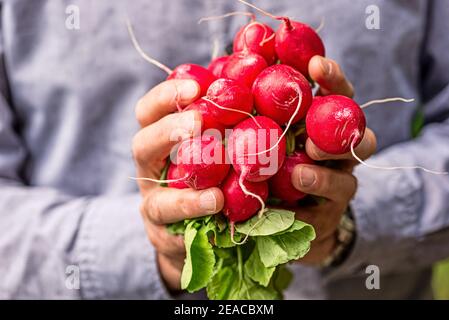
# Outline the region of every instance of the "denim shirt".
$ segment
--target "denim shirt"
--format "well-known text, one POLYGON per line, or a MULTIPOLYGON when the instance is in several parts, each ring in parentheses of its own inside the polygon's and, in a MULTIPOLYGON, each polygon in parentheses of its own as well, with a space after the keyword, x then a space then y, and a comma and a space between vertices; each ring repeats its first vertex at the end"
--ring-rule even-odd
MULTIPOLYGON (((198 25, 199 18, 247 8, 232 0, 151 0, 96 0, 1 0, 0 55, 0 298, 137 298, 160 299, 170 298, 159 276, 154 250, 146 237, 139 212, 140 198, 135 183, 126 178, 135 172, 131 151, 131 141, 138 128, 134 114, 134 104, 143 94, 166 77, 164 72, 142 60, 133 48, 123 18, 128 15, 146 52, 171 67, 187 61, 207 65, 215 39, 224 48, 231 42, 236 30, 248 20, 244 17, 232 17, 198 25)), ((379 151, 368 163, 381 166, 418 165, 437 170, 449 170, 449 7, 445 0, 340 0, 328 1, 256 0, 256 4, 275 14, 284 14, 317 27, 323 18, 326 24, 320 33, 326 46, 327 56, 338 61, 355 88, 357 102, 396 96, 416 99, 415 103, 372 106, 366 109, 368 125, 378 136, 379 151), (418 109, 424 114, 424 127, 419 138, 412 139, 411 122, 418 109), (374 9, 379 8, 378 29, 368 22, 374 9)), ((291 264, 296 279, 287 291, 287 298, 430 298, 430 269, 433 263, 449 255, 449 178, 412 170, 382 171, 359 166, 355 171, 359 186, 351 205, 355 218, 357 235, 353 249, 341 266, 327 270, 291 264), (378 266, 380 273, 380 290, 368 290, 365 285, 368 265, 378 266)), ((277 28, 278 22, 260 16, 261 20, 277 28)))

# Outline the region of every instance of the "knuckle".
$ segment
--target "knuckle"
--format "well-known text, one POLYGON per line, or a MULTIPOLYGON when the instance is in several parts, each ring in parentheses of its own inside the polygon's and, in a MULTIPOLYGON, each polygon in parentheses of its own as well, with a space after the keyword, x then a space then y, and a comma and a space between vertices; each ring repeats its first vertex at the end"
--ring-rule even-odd
POLYGON ((132 143, 132 151, 134 159, 139 163, 145 161, 146 147, 145 141, 142 137, 142 135, 141 130, 140 132, 136 134, 133 138, 132 143))
POLYGON ((146 100, 144 98, 140 98, 137 102, 136 106, 135 107, 135 116, 137 120, 141 126, 144 122, 145 118, 146 100))
POLYGON ((181 213, 182 213, 184 217, 188 218, 193 217, 193 212, 191 202, 186 196, 180 196, 182 197, 178 197, 175 202, 176 206, 177 209, 178 207, 181 213))
POLYGON ((148 198, 147 208, 147 212, 149 220, 155 224, 161 224, 163 220, 163 214, 156 196, 154 196, 149 199, 148 198))

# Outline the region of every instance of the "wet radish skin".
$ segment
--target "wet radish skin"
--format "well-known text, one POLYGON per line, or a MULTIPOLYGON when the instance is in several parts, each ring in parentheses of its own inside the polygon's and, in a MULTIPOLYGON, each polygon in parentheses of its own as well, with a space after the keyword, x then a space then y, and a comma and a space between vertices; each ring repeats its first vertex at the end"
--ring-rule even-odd
POLYGON ((296 166, 302 164, 315 164, 315 161, 308 156, 305 151, 296 151, 291 155, 287 156, 282 166, 279 170, 276 175, 272 177, 269 181, 270 193, 275 197, 284 201, 291 203, 299 200, 305 197, 306 194, 296 189, 293 185, 291 180, 293 171, 296 166))
MULTIPOLYGON (((167 180, 174 180, 183 178, 179 174, 177 165, 173 163, 170 163, 167 173, 167 180)), ((184 189, 189 188, 189 186, 183 181, 178 181, 174 182, 171 182, 167 184, 169 188, 184 189)))
POLYGON ((277 59, 275 48, 275 43, 274 30, 269 26, 265 24, 258 22, 252 22, 240 28, 236 35, 233 42, 233 52, 240 52, 246 50, 261 55, 266 61, 269 66, 275 63, 277 59))
POLYGON ((323 97, 315 97, 306 118, 306 129, 310 139, 321 150, 330 154, 342 154, 350 152, 351 143, 354 141, 354 149, 362 140, 366 126, 366 119, 363 111, 355 101, 347 97, 338 95, 330 95, 323 97))
POLYGON ((200 89, 200 96, 204 96, 206 93, 211 83, 216 80, 216 77, 207 69, 199 65, 195 64, 183 64, 176 67, 173 71, 168 77, 167 80, 176 79, 190 79, 194 80, 199 83, 200 89))
MULTIPOLYGON (((221 78, 212 83, 207 92, 207 98, 222 107, 239 110, 248 113, 252 113, 253 109, 253 98, 250 89, 234 80, 221 78)), ((227 126, 235 125, 236 124, 248 117, 248 115, 228 110, 221 109, 214 105, 211 105, 211 110, 213 115, 217 121, 227 126)))
MULTIPOLYGON (((251 218, 261 209, 261 204, 257 199, 244 193, 239 184, 239 175, 232 168, 229 174, 223 183, 221 187, 225 200, 223 210, 224 215, 232 222, 242 222, 251 218)), ((268 184, 266 181, 258 182, 254 182, 244 181, 243 184, 249 191, 261 197, 264 202, 268 199, 268 184)))
POLYGON ((222 182, 229 172, 230 166, 225 160, 226 152, 221 140, 211 136, 203 135, 183 141, 180 146, 177 153, 177 157, 178 173, 180 177, 186 177, 185 183, 190 187, 197 190, 206 189, 212 187, 216 187, 222 182))
POLYGON ((221 56, 223 57, 219 57, 212 60, 208 67, 208 70, 217 78, 221 78, 222 76, 222 71, 224 66, 227 62, 229 58, 229 56, 221 56))
POLYGON ((245 174, 244 179, 248 181, 257 182, 266 180, 275 175, 282 165, 285 158, 286 148, 286 141, 284 136, 278 146, 272 150, 264 154, 251 156, 250 154, 267 150, 274 146, 279 138, 282 134, 282 130, 280 126, 270 118, 262 116, 255 116, 257 122, 261 127, 260 129, 251 117, 246 119, 233 128, 233 131, 228 139, 228 156, 232 164, 235 171, 239 174, 245 174), (265 137, 265 144, 259 142, 259 137, 265 137), (271 130, 274 130, 275 137, 271 140, 271 130))
POLYGON ((221 137, 224 137, 225 133, 226 126, 221 123, 217 121, 213 114, 212 109, 216 107, 204 100, 199 99, 185 108, 184 111, 195 110, 201 114, 202 118, 202 124, 201 131, 203 134, 205 130, 214 129, 220 133, 221 137))
POLYGON ((284 125, 290 120, 296 109, 299 101, 298 90, 302 93, 302 98, 301 105, 298 113, 293 120, 292 125, 305 117, 313 99, 311 87, 309 83, 303 75, 292 67, 285 65, 279 64, 268 67, 260 74, 255 81, 252 89, 254 98, 255 108, 259 114, 269 117, 275 121, 280 125, 284 125))
POLYGON ((268 65, 264 58, 258 54, 246 51, 238 52, 232 54, 227 62, 224 66, 222 72, 222 77, 234 80, 244 85, 249 88, 251 88, 254 82, 257 77, 268 65))
POLYGON ((308 68, 309 62, 314 55, 325 56, 325 47, 320 37, 312 28, 305 24, 298 22, 289 20, 286 22, 282 23, 276 32, 275 41, 275 47, 277 55, 282 63, 293 67, 302 73, 305 77, 309 78, 308 68))

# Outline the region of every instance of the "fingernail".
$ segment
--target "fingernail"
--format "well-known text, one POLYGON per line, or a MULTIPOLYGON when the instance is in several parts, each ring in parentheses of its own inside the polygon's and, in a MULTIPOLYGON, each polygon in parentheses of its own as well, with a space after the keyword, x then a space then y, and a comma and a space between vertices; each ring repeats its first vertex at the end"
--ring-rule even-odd
POLYGON ((331 71, 332 66, 330 62, 326 61, 328 60, 324 58, 321 58, 321 65, 322 71, 324 75, 329 75, 331 71))
POLYGON ((197 96, 198 94, 199 88, 197 82, 193 80, 184 80, 179 84, 178 89, 182 99, 191 99, 197 96))
POLYGON ((310 187, 314 184, 316 180, 316 176, 314 170, 311 169, 307 167, 301 167, 300 170, 300 182, 302 187, 310 187))
POLYGON ((200 205, 203 210, 208 213, 215 213, 217 209, 216 200, 215 194, 211 191, 204 191, 200 196, 200 205))

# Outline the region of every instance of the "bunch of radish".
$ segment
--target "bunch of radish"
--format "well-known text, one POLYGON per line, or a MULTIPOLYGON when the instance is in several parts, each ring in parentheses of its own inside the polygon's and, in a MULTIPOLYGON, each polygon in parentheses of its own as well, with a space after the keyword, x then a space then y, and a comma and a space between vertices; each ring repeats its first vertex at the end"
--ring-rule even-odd
POLYGON ((286 205, 294 206, 307 195, 294 188, 291 182, 291 175, 295 166, 302 164, 316 164, 305 152, 305 139, 310 138, 315 145, 325 152, 337 155, 350 152, 360 161, 354 150, 362 140, 367 125, 363 109, 352 99, 340 95, 318 96, 314 97, 312 93, 313 86, 308 73, 309 62, 314 55, 325 56, 325 50, 322 40, 315 30, 306 24, 270 14, 244 1, 239 1, 280 22, 276 32, 267 24, 256 21, 253 15, 251 21, 240 29, 235 36, 232 55, 214 58, 207 68, 193 64, 183 64, 172 70, 144 54, 131 33, 135 46, 148 61, 159 66, 169 74, 168 79, 192 79, 200 83, 201 97, 190 105, 178 111, 197 110, 202 116, 202 135, 182 142, 176 154, 176 160, 169 164, 166 180, 158 180, 174 188, 194 188, 198 190, 220 186, 225 198, 223 214, 228 220, 233 242, 235 224, 241 223, 257 215, 262 216, 265 210, 267 199, 273 198, 286 205), (219 134, 208 134, 215 129, 219 134))

